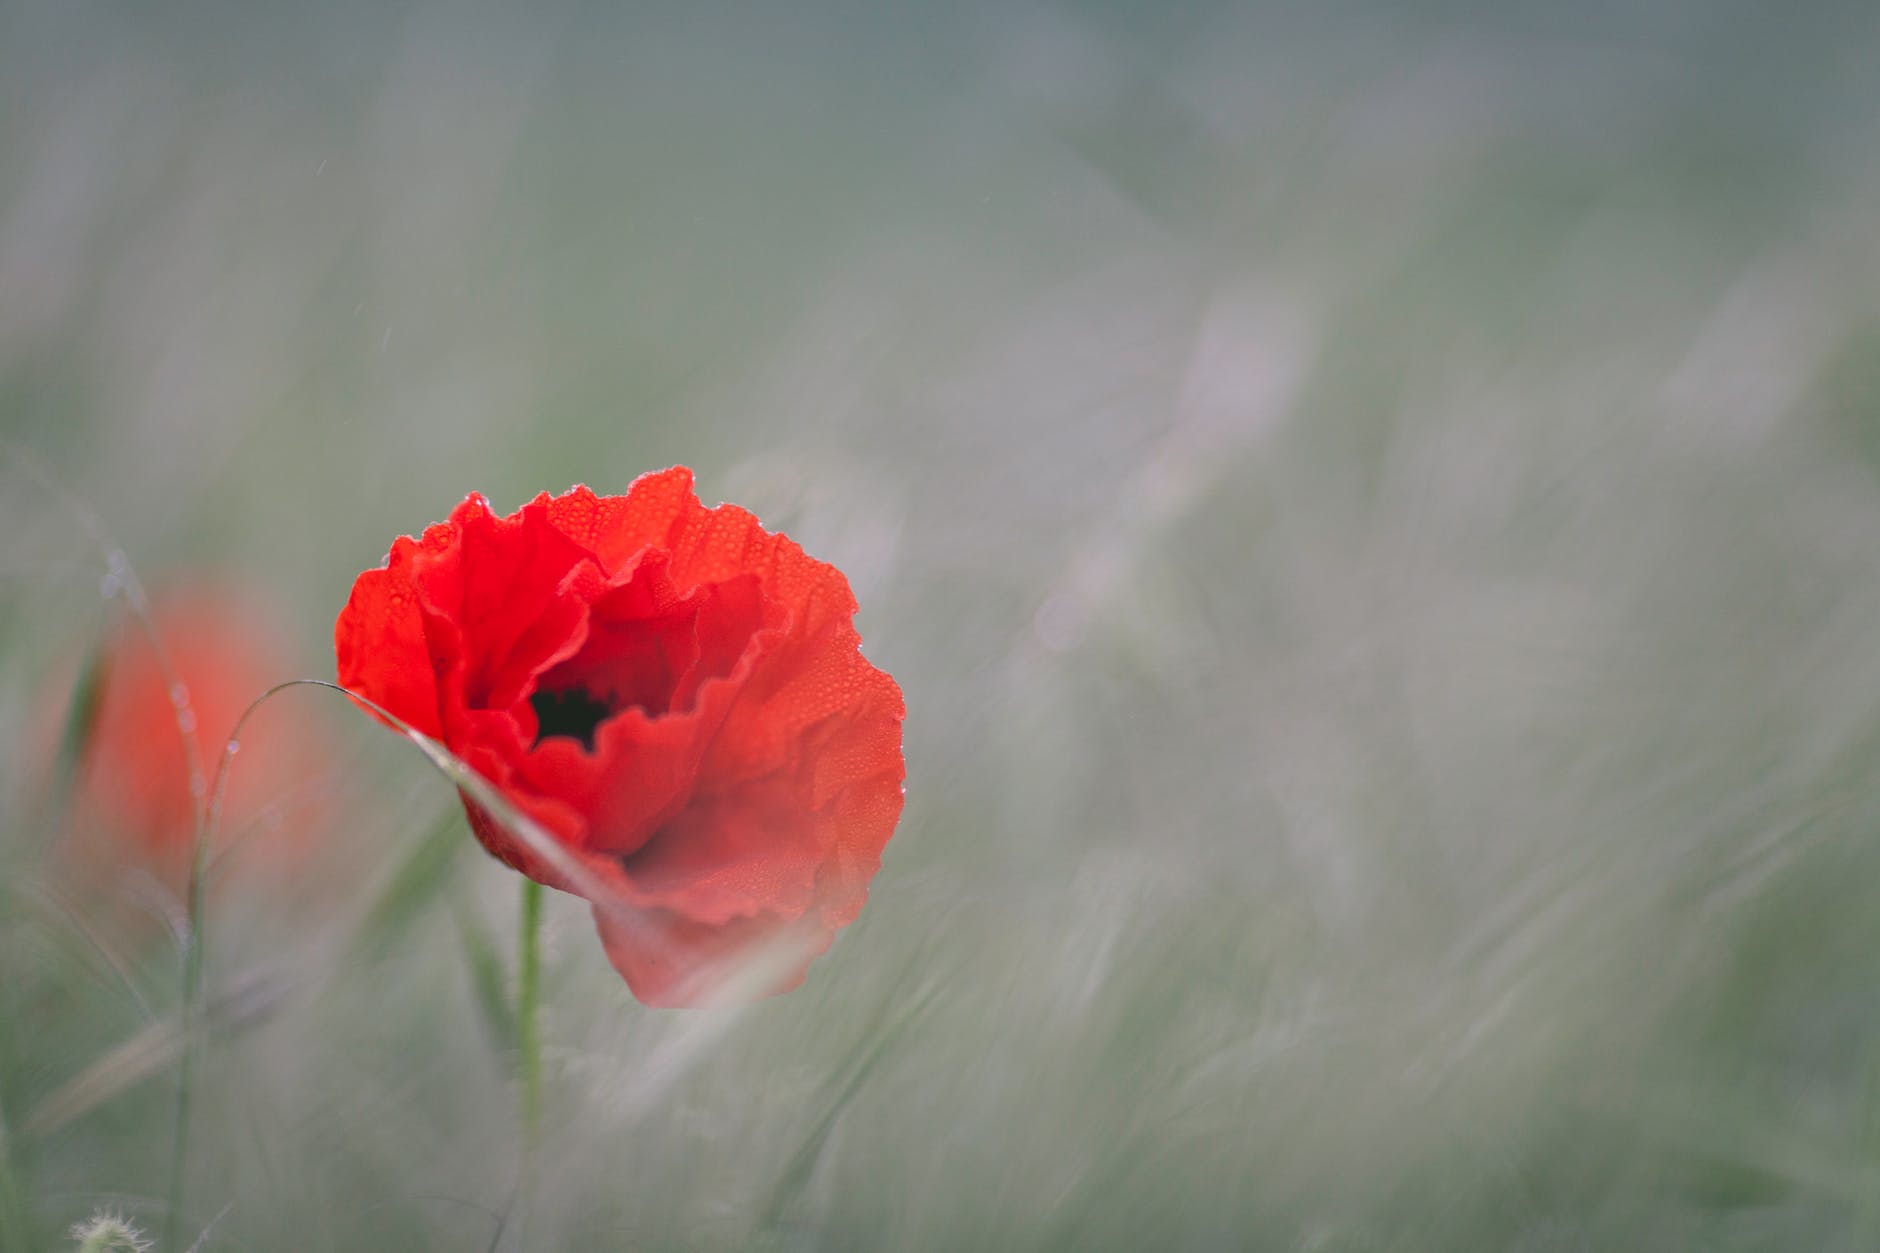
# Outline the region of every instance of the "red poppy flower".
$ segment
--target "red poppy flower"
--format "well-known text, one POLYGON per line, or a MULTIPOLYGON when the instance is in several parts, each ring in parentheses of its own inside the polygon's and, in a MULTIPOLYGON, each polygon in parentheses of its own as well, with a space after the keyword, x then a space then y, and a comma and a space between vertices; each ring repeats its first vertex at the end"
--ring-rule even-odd
POLYGON ((623 496, 599 496, 582 486, 554 498, 545 493, 503 518, 474 494, 419 539, 399 538, 383 567, 360 575, 335 630, 339 681, 442 743, 551 834, 588 873, 572 883, 465 797, 473 831, 491 854, 540 882, 590 897, 606 953, 639 1000, 661 1006, 692 1004, 719 991, 726 964, 788 935, 801 957, 766 992, 800 984, 809 963, 858 912, 902 808, 901 693, 891 678, 864 659, 852 619, 857 606, 844 576, 737 506, 701 507, 684 466, 640 477, 623 496))
MULTIPOLYGON (((149 625, 163 645, 170 669, 167 676, 143 627, 127 617, 116 624, 94 656, 93 707, 75 774, 71 825, 64 839, 68 862, 85 871, 121 868, 127 857, 178 892, 184 887, 195 839, 196 789, 207 789, 226 739, 244 710, 267 689, 295 672, 280 643, 285 634, 273 617, 236 592, 205 582, 167 588, 152 600, 149 625), (183 746, 185 734, 195 747, 200 774, 194 777, 183 746)), ((305 861, 323 804, 317 781, 332 755, 317 719, 302 711, 257 717, 244 735, 241 756, 229 776, 214 854, 240 844, 244 864, 296 873, 305 861)), ((69 677, 47 689, 47 707, 60 703, 72 689, 69 677)), ((64 719, 50 714, 41 724, 56 728, 64 719)), ((49 760, 54 750, 49 742, 40 755, 49 760)))

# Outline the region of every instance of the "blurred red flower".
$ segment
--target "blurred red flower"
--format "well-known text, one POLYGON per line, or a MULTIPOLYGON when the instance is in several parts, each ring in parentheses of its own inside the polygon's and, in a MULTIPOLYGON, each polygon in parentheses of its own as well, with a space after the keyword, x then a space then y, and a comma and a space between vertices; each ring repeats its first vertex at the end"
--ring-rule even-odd
MULTIPOLYGON (((185 885, 196 833, 196 789, 206 794, 227 738, 248 705, 274 684, 294 674, 279 624, 241 594, 211 582, 166 588, 151 602, 149 628, 163 644, 170 671, 167 675, 144 627, 127 615, 115 624, 93 657, 91 709, 73 775, 72 820, 64 839, 67 861, 89 872, 124 868, 126 857, 180 894, 185 885), (194 745, 199 773, 193 773, 183 745, 185 734, 194 745)), ((290 870, 303 862, 319 801, 315 785, 332 759, 320 725, 295 712, 251 721, 229 780, 212 855, 242 844, 244 860, 290 870)), ((72 690, 70 682, 49 686, 47 700, 72 690)), ((62 720, 52 715, 42 723, 55 728, 62 720)))
POLYGON ((858 912, 902 809, 901 691, 862 656, 852 618, 857 606, 844 576, 737 506, 701 507, 684 466, 640 477, 623 496, 598 496, 585 487, 536 499, 501 519, 475 494, 419 539, 399 538, 384 567, 361 574, 335 627, 339 682, 437 739, 555 837, 588 873, 572 883, 465 797, 473 830, 490 853, 537 881, 589 897, 605 951, 638 999, 656 1006, 695 1004, 721 990, 726 964, 783 937, 793 941, 788 969, 761 991, 780 992, 801 982, 809 963, 858 912))

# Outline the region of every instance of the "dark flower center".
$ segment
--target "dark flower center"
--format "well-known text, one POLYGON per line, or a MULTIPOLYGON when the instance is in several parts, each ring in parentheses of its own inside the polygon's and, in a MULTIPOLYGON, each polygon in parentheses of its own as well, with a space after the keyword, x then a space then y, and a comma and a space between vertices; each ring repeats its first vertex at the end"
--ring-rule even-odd
POLYGON ((577 653, 541 674, 529 699, 538 725, 533 747, 555 736, 578 740, 589 754, 595 752, 601 727, 611 719, 638 708, 649 720, 690 714, 702 685, 731 673, 764 620, 765 603, 756 577, 745 575, 678 594, 666 579, 664 562, 646 564, 632 580, 590 603, 585 639, 577 653))
POLYGON ((562 736, 579 740, 587 751, 593 752, 595 732, 599 724, 613 712, 608 703, 577 687, 559 691, 539 690, 529 698, 538 720, 537 746, 547 737, 562 736))

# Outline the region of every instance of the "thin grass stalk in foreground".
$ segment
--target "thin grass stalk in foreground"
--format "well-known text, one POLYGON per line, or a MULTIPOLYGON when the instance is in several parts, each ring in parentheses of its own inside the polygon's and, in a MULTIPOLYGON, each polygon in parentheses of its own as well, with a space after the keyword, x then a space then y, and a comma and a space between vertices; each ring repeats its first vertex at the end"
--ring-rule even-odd
MULTIPOLYGON (((202 980, 204 916, 203 901, 209 830, 208 823, 200 823, 193 843, 188 884, 183 991, 180 1009, 181 1039, 171 1155, 171 1172, 162 1248, 174 1248, 176 1223, 184 1197, 194 1053, 195 1008, 202 980)), ((254 710, 252 704, 231 734, 218 771, 216 791, 219 799, 221 779, 248 711, 254 710)))

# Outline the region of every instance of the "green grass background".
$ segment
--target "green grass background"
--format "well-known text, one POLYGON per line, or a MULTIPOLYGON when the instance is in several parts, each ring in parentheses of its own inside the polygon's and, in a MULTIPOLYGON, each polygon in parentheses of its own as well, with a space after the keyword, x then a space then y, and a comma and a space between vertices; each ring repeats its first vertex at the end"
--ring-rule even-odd
POLYGON ((322 721, 346 748, 307 780, 335 797, 343 889, 294 919, 238 899, 216 902, 183 1232, 207 1250, 701 1249, 1871 1250, 1880 1233, 1880 10, 1852 3, 768 6, 126 4, 0 0, 0 436, 0 1067, 0 1247, 44 1249, 101 1206, 161 1229, 170 1161, 177 952, 158 943, 101 957, 46 863, 45 675, 112 624, 100 553, 16 454, 25 448, 98 514, 147 583, 212 569, 280 609, 304 676, 331 676, 330 627, 354 576, 474 488, 503 508, 579 480, 606 491, 675 461, 850 573, 868 651, 907 691, 908 807, 867 909, 797 993, 746 1010, 664 1014, 635 1005, 600 953, 580 901, 549 901, 546 1146, 524 1193, 502 1005, 515 924, 514 877, 475 850, 443 779, 324 692, 289 692, 268 716, 322 721), (106 1094, 63 1120, 46 1103, 88 1075, 106 1094))

